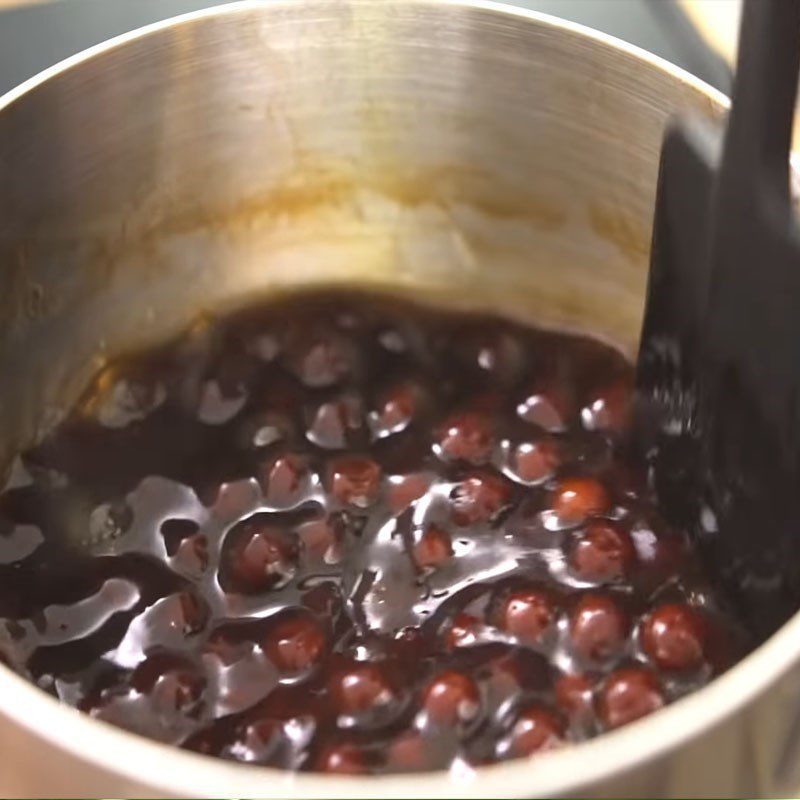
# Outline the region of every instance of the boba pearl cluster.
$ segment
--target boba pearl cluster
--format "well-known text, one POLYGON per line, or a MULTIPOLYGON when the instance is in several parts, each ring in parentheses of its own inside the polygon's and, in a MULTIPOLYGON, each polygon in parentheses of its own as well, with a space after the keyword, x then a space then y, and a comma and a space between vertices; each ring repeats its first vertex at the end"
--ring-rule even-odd
POLYGON ((471 768, 569 745, 627 724, 702 686, 742 654, 741 636, 709 586, 683 532, 669 528, 659 512, 632 428, 632 366, 618 351, 592 338, 534 329, 499 317, 447 312, 373 295, 330 292, 289 297, 220 319, 201 319, 176 342, 108 365, 65 421, 15 463, 0 499, 0 658, 39 687, 94 717, 157 740, 231 760, 290 769, 352 774, 471 768))

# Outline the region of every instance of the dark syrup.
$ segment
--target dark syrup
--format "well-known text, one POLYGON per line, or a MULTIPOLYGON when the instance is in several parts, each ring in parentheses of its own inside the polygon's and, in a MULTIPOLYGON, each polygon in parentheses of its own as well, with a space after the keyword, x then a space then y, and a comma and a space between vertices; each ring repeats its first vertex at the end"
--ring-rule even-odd
POLYGON ((332 293, 296 296, 219 320, 202 321, 178 341, 113 365, 99 377, 67 421, 18 461, 0 501, 0 654, 14 669, 58 697, 94 716, 156 739, 225 758, 292 769, 376 773, 490 763, 585 739, 633 720, 705 684, 746 651, 746 639, 721 607, 681 531, 669 527, 659 512, 630 423, 633 367, 619 352, 593 339, 520 326, 495 316, 446 313, 376 296, 332 293))

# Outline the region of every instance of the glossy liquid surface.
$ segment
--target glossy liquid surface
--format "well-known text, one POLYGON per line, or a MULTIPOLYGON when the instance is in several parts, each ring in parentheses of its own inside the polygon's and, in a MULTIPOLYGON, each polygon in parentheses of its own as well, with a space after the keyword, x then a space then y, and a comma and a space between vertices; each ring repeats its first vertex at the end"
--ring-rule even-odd
POLYGON ((446 313, 369 295, 327 293, 289 298, 223 319, 202 321, 178 341, 107 368, 69 419, 17 463, 0 501, 0 657, 43 689, 95 716, 152 738, 227 758, 294 769, 357 773, 469 768, 579 741, 638 718, 707 682, 745 652, 743 638, 714 597, 681 531, 669 529, 659 513, 630 428, 632 367, 617 351, 588 338, 536 330, 500 318, 446 313))

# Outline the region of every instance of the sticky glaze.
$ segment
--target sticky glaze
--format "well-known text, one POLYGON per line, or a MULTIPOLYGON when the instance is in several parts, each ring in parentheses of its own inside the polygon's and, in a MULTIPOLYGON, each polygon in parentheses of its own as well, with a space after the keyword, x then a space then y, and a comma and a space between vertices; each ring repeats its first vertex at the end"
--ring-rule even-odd
POLYGON ((116 363, 99 376, 69 419, 17 462, 0 500, 0 652, 7 663, 44 689, 86 713, 158 740, 230 759, 294 769, 360 773, 468 767, 523 756, 591 737, 646 714, 703 685, 744 652, 745 641, 710 589, 682 531, 670 529, 658 511, 631 425, 632 367, 617 351, 592 339, 538 330, 495 317, 445 313, 375 296, 325 293, 288 298, 219 320, 203 320, 175 343, 116 363))

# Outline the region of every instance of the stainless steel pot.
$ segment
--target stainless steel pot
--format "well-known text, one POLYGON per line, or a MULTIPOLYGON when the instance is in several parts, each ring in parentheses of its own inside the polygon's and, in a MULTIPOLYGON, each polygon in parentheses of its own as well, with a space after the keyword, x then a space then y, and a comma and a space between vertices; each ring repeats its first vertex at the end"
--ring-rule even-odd
MULTIPOLYGON (((200 309, 238 304, 258 294, 320 283, 371 285, 449 304, 498 308, 552 325, 588 328, 633 349, 641 315, 658 150, 666 118, 679 109, 719 116, 727 101, 704 84, 653 56, 575 25, 478 0, 298 0, 239 3, 152 26, 71 58, 0 99, 0 347, 2 460, 53 424, 104 359, 182 328, 200 309)), ((795 618, 757 651, 709 687, 638 723, 568 750, 464 773, 355 779, 297 775, 217 761, 168 748, 83 717, 0 667, 0 794, 13 795, 310 797, 471 796, 791 796, 800 782, 800 618, 795 618)))

